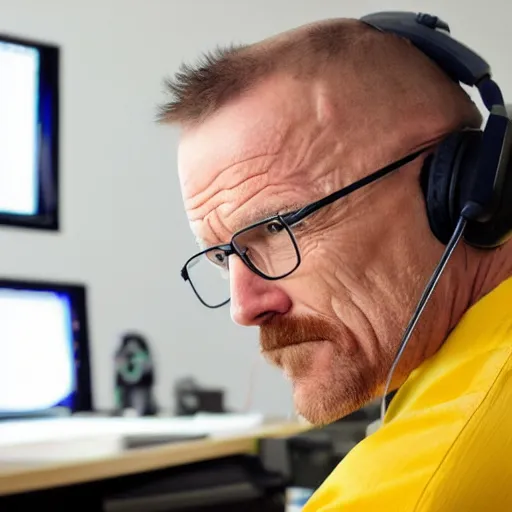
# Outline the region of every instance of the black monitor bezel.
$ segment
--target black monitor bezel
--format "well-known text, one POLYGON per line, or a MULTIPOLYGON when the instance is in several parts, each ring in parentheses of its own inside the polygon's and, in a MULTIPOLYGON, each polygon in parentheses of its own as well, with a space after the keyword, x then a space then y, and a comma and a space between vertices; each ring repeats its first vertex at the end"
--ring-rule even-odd
POLYGON ((88 412, 93 411, 93 404, 91 378, 90 346, 88 317, 87 298, 87 288, 85 284, 37 280, 32 280, 8 278, 0 278, 0 289, 4 288, 16 290, 39 291, 47 291, 66 294, 71 298, 81 328, 78 341, 80 352, 80 365, 76 372, 77 381, 76 396, 76 400, 72 412, 88 412))
POLYGON ((45 42, 26 39, 8 34, 0 33, 0 41, 24 46, 37 49, 40 55, 40 74, 39 93, 41 98, 47 98, 51 106, 48 112, 43 109, 44 101, 39 101, 39 120, 41 124, 41 134, 48 134, 39 141, 40 147, 46 147, 49 151, 39 152, 38 173, 39 201, 37 214, 32 215, 12 214, 5 212, 0 212, 0 226, 51 231, 60 231, 60 178, 59 174, 60 130, 60 47, 45 42))

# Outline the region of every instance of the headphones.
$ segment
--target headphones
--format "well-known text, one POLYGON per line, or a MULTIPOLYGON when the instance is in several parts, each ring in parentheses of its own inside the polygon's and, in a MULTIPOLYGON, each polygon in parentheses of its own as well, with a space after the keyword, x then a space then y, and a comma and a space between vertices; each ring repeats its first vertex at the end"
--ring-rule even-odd
POLYGON ((407 39, 422 52, 436 63, 452 80, 477 88, 489 115, 484 130, 468 129, 452 133, 439 144, 434 153, 425 160, 421 181, 431 230, 440 242, 447 245, 461 216, 467 220, 463 238, 468 245, 483 249, 492 249, 505 243, 512 234, 512 120, 507 111, 500 88, 492 79, 490 65, 473 51, 451 37, 449 25, 437 17, 428 14, 404 12, 380 12, 361 17, 361 21, 383 32, 388 32, 407 39))

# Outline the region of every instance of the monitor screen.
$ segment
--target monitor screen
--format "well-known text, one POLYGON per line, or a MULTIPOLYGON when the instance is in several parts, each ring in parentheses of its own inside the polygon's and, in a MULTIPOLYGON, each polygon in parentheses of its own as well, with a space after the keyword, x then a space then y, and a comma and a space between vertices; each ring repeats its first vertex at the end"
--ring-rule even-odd
POLYGON ((59 111, 58 98, 58 58, 59 52, 56 47, 20 40, 0 35, 0 224, 5 224, 54 230, 58 229, 58 115, 59 111))
POLYGON ((31 413, 63 406, 73 411, 92 409, 85 299, 85 290, 84 286, 0 280, 0 347, 2 354, 0 361, 0 414, 5 415, 31 413))

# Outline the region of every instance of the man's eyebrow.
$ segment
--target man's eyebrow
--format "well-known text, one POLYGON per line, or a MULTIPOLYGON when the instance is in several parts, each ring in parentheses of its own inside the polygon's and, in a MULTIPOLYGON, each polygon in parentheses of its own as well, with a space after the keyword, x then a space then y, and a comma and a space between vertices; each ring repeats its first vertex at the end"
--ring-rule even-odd
MULTIPOLYGON (((276 206, 262 205, 254 209, 246 215, 238 217, 231 225, 232 231, 232 235, 238 231, 271 217, 278 215, 285 216, 296 211, 305 206, 306 203, 296 203, 287 203, 286 205, 276 206)), ((200 250, 204 250, 215 245, 223 245, 221 244, 216 244, 206 243, 205 240, 195 236, 196 243, 200 250)))
POLYGON ((304 206, 304 204, 298 203, 287 203, 286 205, 276 206, 263 205, 251 211, 250 213, 239 218, 233 223, 234 232, 279 214, 279 215, 284 216, 297 210, 304 206))

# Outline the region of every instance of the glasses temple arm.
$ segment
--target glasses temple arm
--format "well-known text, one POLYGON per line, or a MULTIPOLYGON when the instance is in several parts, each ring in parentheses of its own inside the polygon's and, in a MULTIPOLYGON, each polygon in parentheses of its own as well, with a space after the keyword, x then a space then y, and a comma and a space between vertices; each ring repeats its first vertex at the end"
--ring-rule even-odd
POLYGON ((377 180, 407 164, 414 160, 429 148, 424 148, 407 156, 402 159, 387 166, 357 181, 330 195, 300 209, 282 216, 282 218, 290 227, 322 208, 331 204, 336 201, 377 180))

